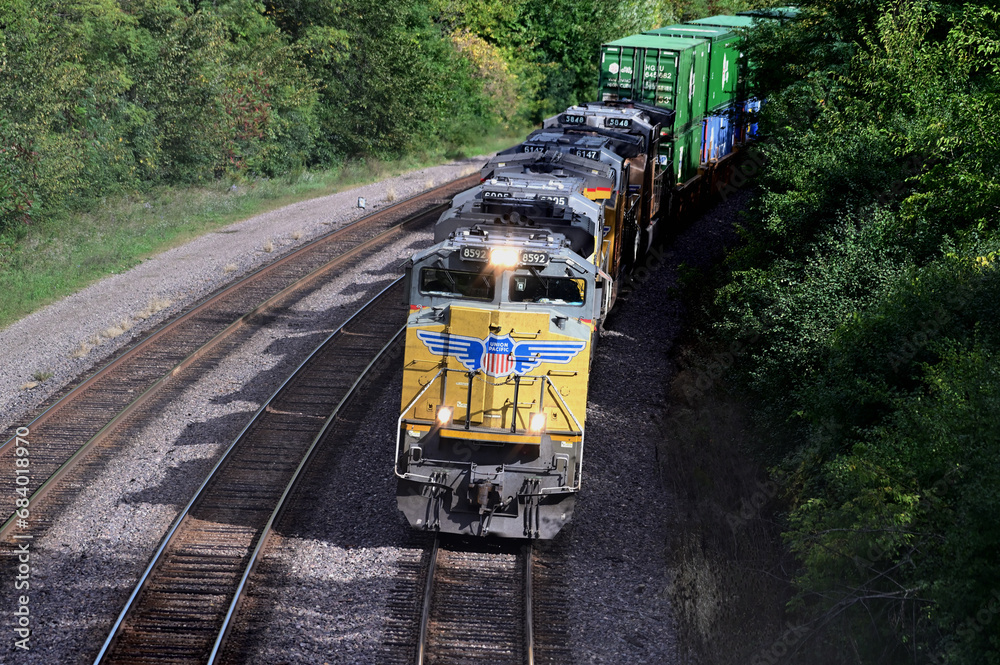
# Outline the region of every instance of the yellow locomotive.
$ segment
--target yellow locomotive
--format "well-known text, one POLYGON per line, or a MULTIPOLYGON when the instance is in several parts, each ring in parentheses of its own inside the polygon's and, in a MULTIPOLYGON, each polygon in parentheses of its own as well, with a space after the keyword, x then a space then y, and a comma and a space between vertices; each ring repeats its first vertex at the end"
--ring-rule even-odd
POLYGON ((483 184, 459 195, 435 226, 435 245, 413 256, 407 267, 409 302, 401 404, 395 455, 398 506, 414 528, 484 536, 552 538, 570 518, 581 483, 589 367, 600 324, 614 300, 616 277, 641 253, 659 217, 662 170, 657 148, 662 127, 672 120, 671 112, 638 105, 595 104, 572 108, 516 148, 492 159, 483 169, 483 184))

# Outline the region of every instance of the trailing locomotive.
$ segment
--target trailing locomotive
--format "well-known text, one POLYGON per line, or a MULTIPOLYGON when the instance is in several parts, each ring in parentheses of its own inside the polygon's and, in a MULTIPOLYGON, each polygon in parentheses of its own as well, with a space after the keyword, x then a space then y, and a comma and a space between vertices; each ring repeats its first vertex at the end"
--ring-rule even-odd
MULTIPOLYGON (((668 225, 731 161, 733 148, 702 150, 702 132, 715 125, 699 117, 691 121, 692 108, 708 108, 706 100, 690 100, 697 90, 708 98, 711 88, 704 80, 697 86, 694 73, 710 70, 694 56, 673 60, 674 75, 687 81, 686 123, 675 128, 676 110, 662 100, 681 99, 673 91, 639 96, 631 68, 641 66, 646 51, 613 44, 602 47, 602 63, 611 52, 615 62, 601 70, 604 101, 575 106, 547 120, 520 145, 496 155, 482 168, 482 184, 457 196, 435 226, 435 244, 412 257, 406 269, 409 302, 400 411, 395 450, 398 507, 415 529, 515 538, 553 538, 570 519, 581 486, 589 369, 602 322, 613 305, 619 280, 635 265, 668 225), (656 106, 630 100, 651 97, 656 106), (604 81, 607 71, 616 74, 612 83, 604 81)), ((676 50, 686 48, 684 40, 672 37, 664 44, 676 50)), ((710 45, 702 43, 695 52, 710 55, 710 45)), ((674 89, 658 79, 654 85, 674 89)))

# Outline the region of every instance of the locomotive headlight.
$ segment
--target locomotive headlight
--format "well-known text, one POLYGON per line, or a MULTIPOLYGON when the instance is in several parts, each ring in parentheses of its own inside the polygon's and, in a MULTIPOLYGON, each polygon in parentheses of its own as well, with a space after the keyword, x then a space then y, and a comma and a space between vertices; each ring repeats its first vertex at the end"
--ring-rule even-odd
POLYGON ((437 421, 439 425, 444 426, 448 425, 451 421, 453 411, 452 407, 448 406, 441 406, 437 412, 437 421))
POLYGON ((539 412, 530 414, 529 421, 529 432, 535 434, 539 434, 544 431, 546 423, 546 416, 544 412, 539 412))
POLYGON ((519 262, 519 253, 517 249, 512 247, 500 247, 492 250, 490 257, 490 261, 492 265, 500 267, 516 267, 519 262))

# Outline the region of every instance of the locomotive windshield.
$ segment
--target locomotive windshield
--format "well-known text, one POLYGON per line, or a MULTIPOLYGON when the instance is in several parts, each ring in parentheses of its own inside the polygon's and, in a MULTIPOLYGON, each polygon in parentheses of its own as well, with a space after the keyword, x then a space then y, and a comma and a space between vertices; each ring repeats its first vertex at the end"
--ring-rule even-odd
POLYGON ((493 274, 433 268, 427 268, 421 269, 420 286, 421 294, 438 295, 485 300, 493 300, 495 291, 495 279, 493 274))
POLYGON ((550 277, 531 275, 513 275, 510 280, 509 297, 511 302, 542 303, 554 303, 574 305, 582 305, 585 299, 586 283, 584 279, 560 277, 550 277))

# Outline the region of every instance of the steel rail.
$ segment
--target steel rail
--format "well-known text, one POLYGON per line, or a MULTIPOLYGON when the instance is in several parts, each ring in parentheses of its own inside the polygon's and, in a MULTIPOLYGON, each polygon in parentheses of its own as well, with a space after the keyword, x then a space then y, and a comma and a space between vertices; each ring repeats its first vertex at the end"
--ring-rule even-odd
POLYGON ((248 564, 240 580, 208 659, 207 665, 214 665, 222 649, 243 598, 242 594, 251 575, 258 562, 265 543, 271 532, 274 523, 280 518, 286 507, 286 501, 297 483, 302 471, 308 466, 319 443, 323 438, 332 424, 340 414, 343 407, 351 400, 373 369, 402 338, 406 329, 404 325, 389 342, 381 349, 356 380, 325 421, 319 432, 314 438, 284 490, 277 504, 264 527, 248 564))
POLYGON ((527 665, 534 665, 534 632, 533 609, 533 544, 529 541, 524 547, 524 555, 526 560, 525 567, 525 623, 524 627, 525 641, 525 658, 527 665))
MULTIPOLYGON (((435 534, 428 561, 426 582, 424 586, 423 597, 415 658, 416 665, 425 665, 427 658, 428 632, 433 605, 436 573, 440 549, 440 534, 435 534)), ((534 636, 533 585, 533 545, 530 541, 521 546, 521 556, 525 557, 523 572, 523 581, 524 603, 523 608, 524 618, 522 627, 523 633, 523 662, 527 665, 534 665, 534 636)))
POLYGON ((418 638, 416 660, 416 665, 424 665, 424 661, 426 653, 426 646, 427 632, 431 609, 437 558, 439 550, 440 535, 436 534, 433 542, 429 560, 427 576, 424 593, 418 638))
POLYGON ((232 454, 249 430, 262 416, 287 386, 329 342, 391 289, 401 282, 403 278, 399 278, 389 285, 345 321, 320 344, 299 365, 296 369, 262 405, 231 443, 174 521, 161 541, 150 562, 138 581, 115 622, 94 661, 94 665, 99 665, 115 642, 126 619, 134 608, 137 599, 183 521, 188 516, 206 488, 232 454))

